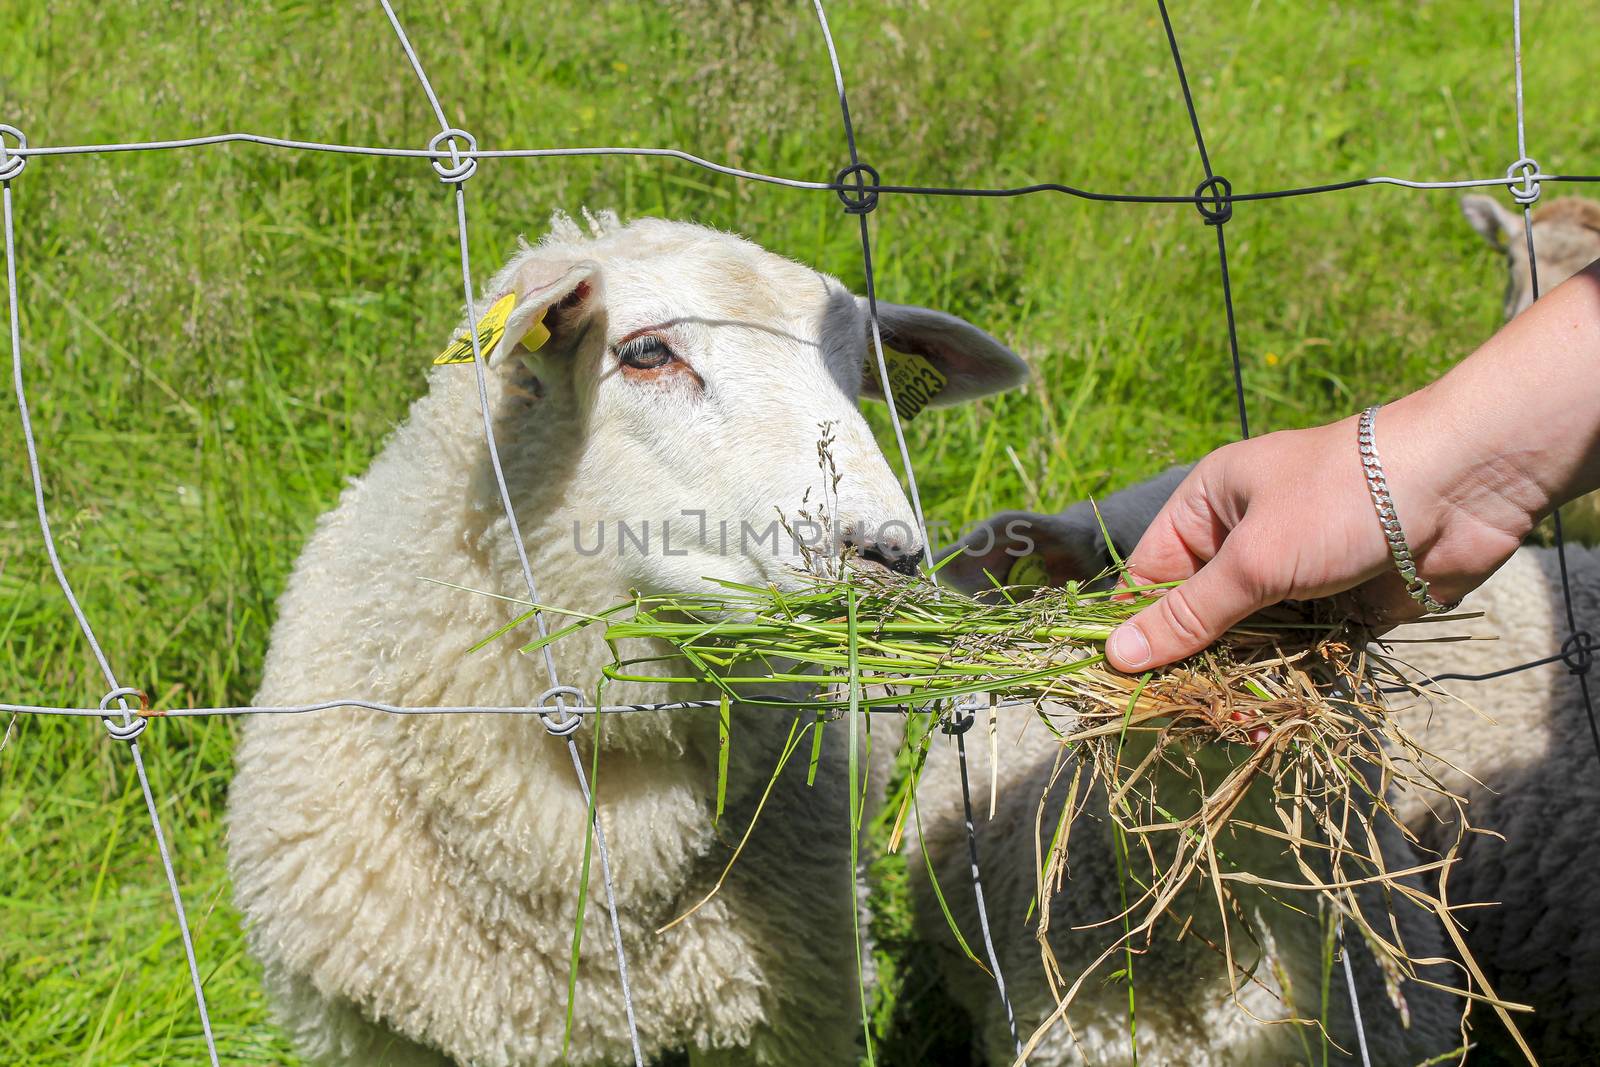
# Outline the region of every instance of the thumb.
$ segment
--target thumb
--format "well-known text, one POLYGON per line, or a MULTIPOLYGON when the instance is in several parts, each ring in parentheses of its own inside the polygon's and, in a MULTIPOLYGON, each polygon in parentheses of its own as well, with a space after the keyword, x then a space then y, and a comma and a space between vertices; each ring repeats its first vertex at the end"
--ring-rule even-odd
POLYGON ((1107 641, 1107 657, 1114 668, 1129 673, 1162 666, 1203 650, 1239 621, 1273 601, 1258 594, 1259 582, 1248 577, 1240 566, 1239 550, 1230 547, 1237 538, 1225 541, 1217 555, 1181 585, 1168 590, 1158 601, 1115 629, 1107 641))

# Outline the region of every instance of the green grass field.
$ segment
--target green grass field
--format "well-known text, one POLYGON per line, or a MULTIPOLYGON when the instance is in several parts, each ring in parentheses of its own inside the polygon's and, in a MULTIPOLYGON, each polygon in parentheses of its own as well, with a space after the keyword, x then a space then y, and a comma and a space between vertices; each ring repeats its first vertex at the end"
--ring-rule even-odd
MULTIPOLYGON (((121 678, 166 705, 247 703, 255 686, 276 595, 309 528, 422 388, 428 362, 456 321, 461 294, 452 199, 426 164, 237 147, 33 160, 14 183, 24 358, 58 539, 78 592, 121 678)), ((955 310, 1012 342, 1038 372, 1024 392, 915 420, 909 434, 930 516, 958 524, 1006 506, 1056 507, 1197 456, 1237 432, 1214 240, 1192 206, 1104 205, 1046 194, 1002 202, 886 196, 872 219, 880 296, 955 310)), ((831 75, 809 4, 692 0, 659 3, 397 0, 447 110, 485 146, 667 145, 756 170, 826 180, 847 160, 831 75)), ((1054 179, 1100 190, 1187 194, 1202 176, 1154 4, 840 2, 831 10, 864 157, 890 182, 1013 184, 1054 179)), ((1420 179, 1498 175, 1516 155, 1508 3, 1178 2, 1173 13, 1215 166, 1242 191, 1383 173, 1420 179)), ((14 717, 0 736, 0 1058, 9 1064, 192 1064, 204 1057, 170 904, 126 751, 92 721, 14 717)), ((0 0, 0 117, 41 145, 243 131, 420 148, 437 128, 376 4, 0 0)), ((1260 431, 1338 417, 1436 375, 1496 327, 1503 281, 1500 260, 1461 220, 1453 193, 1376 188, 1238 207, 1227 231, 1252 423, 1260 431)), ((861 286, 857 227, 832 194, 742 184, 670 160, 489 160, 469 184, 473 256, 482 278, 559 206, 690 218, 732 229, 861 286)), ((227 1062, 293 1063, 267 1016, 224 878, 222 818, 234 724, 185 719, 153 725, 142 741, 188 902, 219 1043, 227 1062)), ((0 426, 0 702, 85 704, 104 690, 48 570, 35 523, 18 422, 8 393, 0 426)), ((1529 2, 1525 18, 1529 148, 1548 172, 1600 170, 1600 98, 1592 90, 1597 7, 1529 2)), ((879 932, 887 945, 880 1063, 931 1063, 952 1040, 940 1013, 918 1012, 924 986, 892 888, 879 932)))

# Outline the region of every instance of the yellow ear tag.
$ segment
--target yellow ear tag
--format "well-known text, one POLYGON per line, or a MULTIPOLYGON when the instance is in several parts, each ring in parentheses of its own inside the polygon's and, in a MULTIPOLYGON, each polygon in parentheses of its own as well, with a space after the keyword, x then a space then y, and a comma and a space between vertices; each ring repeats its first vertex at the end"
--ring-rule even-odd
MULTIPOLYGON (((485 360, 502 338, 507 321, 516 304, 516 293, 508 293, 493 304, 475 326, 478 348, 485 360)), ((464 332, 432 361, 434 365, 455 364, 469 364, 473 362, 473 340, 470 334, 464 332)), ((542 312, 521 343, 531 351, 541 346, 551 336, 543 324, 544 315, 542 312)))
POLYGON ((1020 558, 1013 564, 1005 581, 1008 586, 1040 587, 1049 585, 1048 572, 1040 557, 1034 553, 1020 558))
MULTIPOLYGON (((896 411, 901 418, 908 420, 913 418, 944 389, 948 379, 930 361, 919 355, 898 351, 885 346, 883 352, 896 411)), ((867 373, 875 378, 879 372, 869 354, 867 373)))

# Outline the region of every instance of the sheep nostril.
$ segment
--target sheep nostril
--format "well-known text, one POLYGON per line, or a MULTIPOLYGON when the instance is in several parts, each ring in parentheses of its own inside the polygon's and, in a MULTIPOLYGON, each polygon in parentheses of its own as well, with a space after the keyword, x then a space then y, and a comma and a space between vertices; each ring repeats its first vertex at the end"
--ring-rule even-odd
POLYGON ((897 546, 885 547, 870 543, 858 547, 857 557, 863 561, 877 564, 892 572, 907 576, 916 574, 920 565, 922 553, 920 548, 901 549, 897 546))

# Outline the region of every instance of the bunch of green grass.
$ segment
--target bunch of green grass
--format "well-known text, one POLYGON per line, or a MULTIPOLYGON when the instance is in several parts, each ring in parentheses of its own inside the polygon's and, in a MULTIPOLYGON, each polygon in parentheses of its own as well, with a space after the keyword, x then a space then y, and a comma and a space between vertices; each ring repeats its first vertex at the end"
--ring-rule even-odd
POLYGON ((1058 997, 1058 1010, 1027 1043, 1030 1050, 1050 1026, 1065 1022, 1072 999, 1092 973, 1119 953, 1131 957, 1165 919, 1191 928, 1193 888, 1214 902, 1223 922, 1217 949, 1237 987, 1255 978, 1235 959, 1229 927, 1241 913, 1236 891, 1248 887, 1284 901, 1299 893, 1367 944, 1392 984, 1439 985, 1406 950, 1389 915, 1366 914, 1357 892, 1379 884, 1393 907, 1416 906, 1436 916, 1461 955, 1463 999, 1492 1007, 1520 1046, 1509 1004, 1493 993, 1450 918, 1445 886, 1454 849, 1434 862, 1399 869, 1381 853, 1376 825, 1385 819, 1404 829, 1387 798, 1397 791, 1419 790, 1455 808, 1465 828, 1464 804, 1425 769, 1432 758, 1389 715, 1374 680, 1384 665, 1368 653, 1365 632, 1326 603, 1281 608, 1250 618, 1205 653, 1163 670, 1130 677, 1108 666, 1103 647, 1113 628, 1153 603, 1165 587, 996 589, 984 597, 970 597, 929 580, 835 565, 795 573, 789 589, 718 581, 701 594, 640 595, 597 615, 585 615, 522 649, 530 653, 583 627, 601 626, 615 659, 603 672, 608 681, 662 682, 660 663, 673 663, 665 680, 720 694, 719 816, 726 781, 731 703, 794 709, 798 716, 782 761, 795 754, 811 715, 813 773, 825 722, 844 720, 851 741, 852 841, 861 828, 856 722, 869 712, 907 713, 910 770, 895 801, 889 847, 897 850, 915 806, 917 781, 937 722, 1010 703, 1032 711, 1062 744, 1053 784, 1066 776, 1070 798, 1047 843, 1041 826, 1036 873, 1042 961, 1058 997), (1121 933, 1078 975, 1063 974, 1049 940, 1049 899, 1062 890, 1074 817, 1095 793, 1107 799, 1124 880, 1123 912, 1105 921, 1121 933), (1227 845, 1241 834, 1265 834, 1292 856, 1299 879, 1274 879, 1240 867, 1227 845), (1240 812, 1246 795, 1267 796, 1271 826, 1240 812), (1225 772, 1200 757, 1206 746, 1223 746, 1225 772), (1437 876, 1436 891, 1419 888, 1422 873, 1437 876))
MULTIPOLYGON (((716 581, 714 591, 693 595, 638 596, 608 615, 585 618, 545 640, 554 641, 573 629, 604 620, 606 641, 616 649, 629 640, 663 642, 692 669, 667 681, 707 685, 742 703, 789 706, 797 701, 766 695, 776 683, 816 686, 820 678, 843 677, 854 655, 862 684, 875 690, 861 696, 857 704, 866 710, 899 709, 905 705, 988 693, 1041 698, 1060 692, 1064 680, 1102 663, 1100 648, 1114 627, 1149 602, 1149 590, 1136 590, 1123 599, 1072 587, 1042 591, 1026 600, 1007 596, 987 603, 920 580, 868 576, 808 577, 797 590, 716 581)), ((659 676, 637 674, 639 664, 660 658, 619 656, 604 673, 614 681, 660 681, 659 676)), ((835 687, 797 702, 826 711, 848 706, 848 696, 835 687)))

